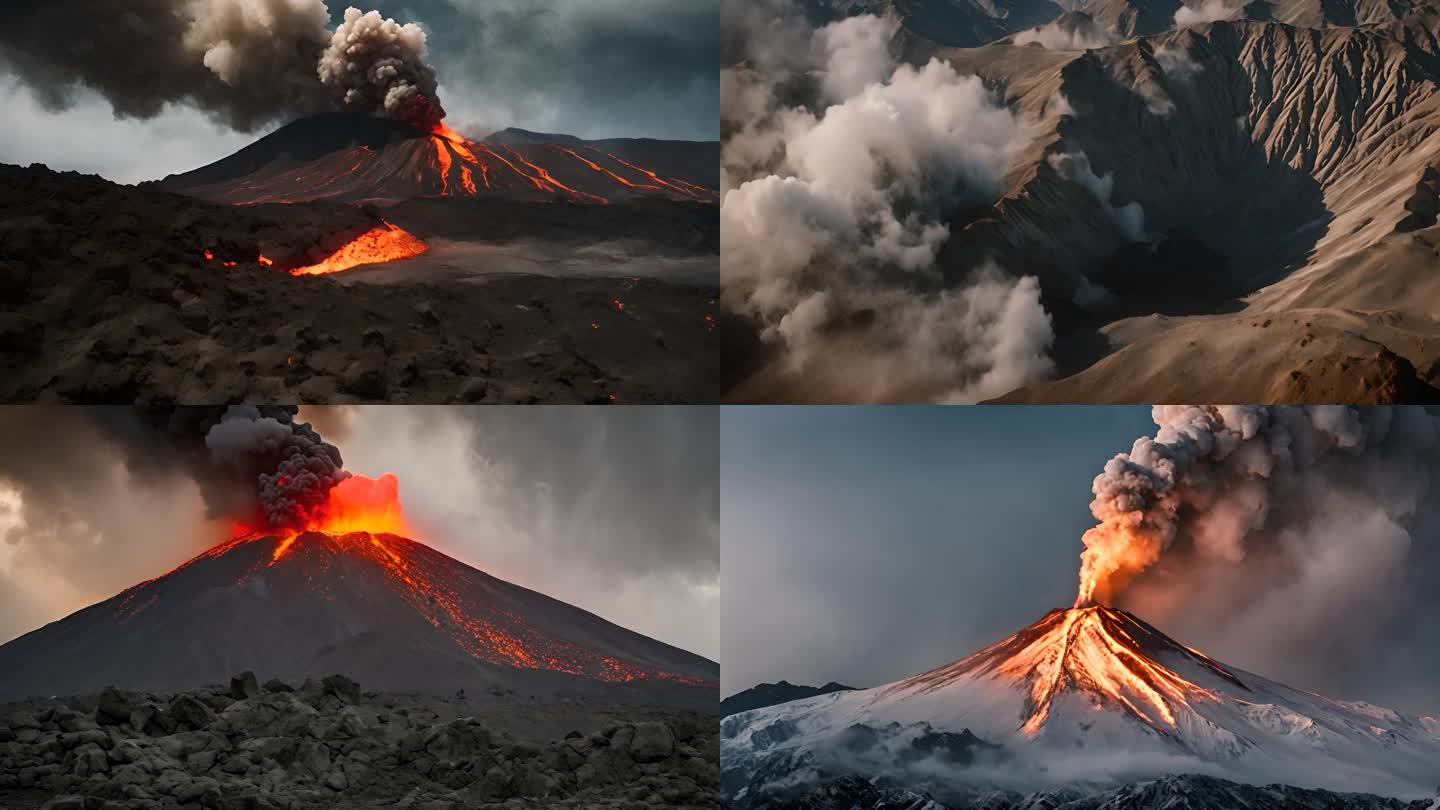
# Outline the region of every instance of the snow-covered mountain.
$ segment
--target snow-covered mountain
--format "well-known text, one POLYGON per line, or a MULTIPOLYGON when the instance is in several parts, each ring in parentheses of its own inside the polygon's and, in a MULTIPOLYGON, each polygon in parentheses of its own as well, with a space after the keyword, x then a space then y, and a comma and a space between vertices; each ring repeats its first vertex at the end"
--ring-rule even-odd
POLYGON ((1130 613, 1101 606, 1052 611, 1023 630, 958 661, 877 688, 825 695, 733 715, 722 724, 722 789, 737 806, 759 804, 768 797, 792 795, 848 773, 884 777, 898 785, 971 792, 1001 788, 1029 790, 1079 784, 1094 790, 1172 773, 1203 773, 1251 784, 1273 783, 1410 798, 1432 796, 1440 774, 1440 719, 1408 716, 1369 704, 1330 700, 1230 667, 1174 641, 1130 613))

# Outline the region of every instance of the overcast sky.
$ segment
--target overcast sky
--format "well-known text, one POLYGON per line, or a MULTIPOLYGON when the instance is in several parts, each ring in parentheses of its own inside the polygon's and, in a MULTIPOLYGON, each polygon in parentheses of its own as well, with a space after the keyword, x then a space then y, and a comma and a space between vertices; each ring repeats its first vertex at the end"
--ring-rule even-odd
MULTIPOLYGON (((1095 523, 1088 509, 1091 482, 1109 458, 1155 430, 1147 407, 1007 406, 884 407, 722 409, 721 511, 725 586, 722 601, 722 695, 781 679, 815 686, 833 680, 860 687, 875 686, 958 659, 1074 601, 1082 533, 1095 523)), ((1191 626, 1178 640, 1201 648, 1228 664, 1339 698, 1367 700, 1409 711, 1440 711, 1440 689, 1434 676, 1440 661, 1433 582, 1440 573, 1440 544, 1419 535, 1411 541, 1410 580, 1429 601, 1384 631, 1364 615, 1347 625, 1318 628, 1329 645, 1308 662, 1251 644, 1191 626), (1385 659, 1342 652, 1379 644, 1385 659)))
MULTIPOLYGON (((426 28, 430 61, 438 70, 441 98, 453 127, 473 135, 510 126, 589 138, 626 137, 703 140, 718 139, 718 0, 383 0, 355 4, 426 28)), ((237 133, 191 108, 172 105, 146 122, 115 117, 107 100, 83 87, 69 89, 70 106, 51 110, 0 64, 0 102, 6 110, 5 135, 0 141, 0 162, 15 164, 45 163, 53 168, 96 173, 119 182, 137 182, 193 169, 228 155, 275 126, 253 133, 237 133)), ((92 4, 91 16, 122 8, 107 1, 92 4)), ((338 21, 348 3, 328 0, 332 20, 338 21)), ((88 15, 77 9, 77 21, 88 15)))
MULTIPOLYGON (((585 608, 611 621, 715 660, 719 650, 718 416, 715 407, 552 408, 533 406, 474 408, 375 406, 300 412, 343 451, 346 469, 374 476, 393 471, 417 539, 493 575, 585 608)), ((224 527, 207 523, 198 488, 181 474, 136 476, 82 419, 56 405, 0 408, 0 641, 4 641, 171 569, 223 538, 224 527)))

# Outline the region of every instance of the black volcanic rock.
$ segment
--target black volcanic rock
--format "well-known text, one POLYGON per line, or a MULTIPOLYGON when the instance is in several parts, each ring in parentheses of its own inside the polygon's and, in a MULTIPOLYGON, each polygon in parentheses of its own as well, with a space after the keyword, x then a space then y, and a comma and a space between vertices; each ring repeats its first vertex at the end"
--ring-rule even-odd
POLYGON ((230 696, 238 700, 256 697, 261 693, 254 673, 248 670, 231 678, 230 685, 230 696))
MULTIPOLYGON (((379 692, 360 705, 347 705, 326 694, 311 702, 285 691, 235 701, 226 686, 217 686, 146 697, 173 705, 220 707, 205 726, 176 733, 122 723, 103 729, 68 730, 89 722, 76 708, 94 704, 98 698, 47 699, 0 707, 0 753, 0 806, 10 810, 185 808, 331 808, 349 810, 392 808, 584 807, 588 808, 719 807, 715 715, 636 710, 636 720, 617 719, 612 708, 564 739, 521 739, 445 699, 379 692)), ((576 723, 584 710, 572 704, 560 708, 576 723)))
POLYGON ((840 691, 851 691, 855 689, 832 681, 820 687, 791 684, 783 680, 777 683, 763 683, 733 695, 721 701, 721 712, 724 716, 792 701, 840 691))

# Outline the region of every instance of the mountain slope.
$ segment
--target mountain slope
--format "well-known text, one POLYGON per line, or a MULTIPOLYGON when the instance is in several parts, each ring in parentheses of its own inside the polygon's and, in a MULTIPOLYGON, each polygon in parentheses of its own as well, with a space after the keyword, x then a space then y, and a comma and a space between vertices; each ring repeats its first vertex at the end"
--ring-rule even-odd
POLYGON ((161 188, 219 202, 247 204, 317 200, 384 203, 425 196, 476 197, 527 200, 557 200, 593 204, 640 198, 717 202, 718 144, 626 139, 585 141, 569 136, 505 130, 476 142, 447 129, 429 133, 402 123, 351 113, 328 113, 293 121, 228 157, 186 173, 167 177, 157 183, 161 188))
POLYGON ((1407 797, 1428 795, 1440 755, 1440 720, 1407 716, 1368 704, 1339 702, 1294 689, 1219 663, 1174 641, 1128 613, 1102 606, 1053 611, 1010 637, 950 664, 881 687, 818 697, 735 715, 722 721, 722 759, 727 795, 753 798, 771 785, 801 786, 843 774, 863 761, 866 775, 894 770, 918 780, 934 779, 936 771, 919 766, 938 757, 951 765, 938 777, 942 784, 967 783, 974 789, 1019 781, 1042 787, 1079 772, 1092 785, 1101 786, 1177 772, 1201 770, 1252 784, 1281 779, 1296 786, 1365 791, 1407 797))
POLYGON ((249 535, 222 544, 165 575, 0 646, 0 701, 38 694, 75 694, 111 685, 137 689, 177 689, 221 680, 245 668, 290 680, 340 671, 386 689, 451 689, 495 683, 598 691, 605 684, 634 686, 634 691, 687 689, 712 701, 718 668, 713 662, 616 626, 578 608, 487 575, 419 543, 390 534, 305 532, 284 537, 249 535))

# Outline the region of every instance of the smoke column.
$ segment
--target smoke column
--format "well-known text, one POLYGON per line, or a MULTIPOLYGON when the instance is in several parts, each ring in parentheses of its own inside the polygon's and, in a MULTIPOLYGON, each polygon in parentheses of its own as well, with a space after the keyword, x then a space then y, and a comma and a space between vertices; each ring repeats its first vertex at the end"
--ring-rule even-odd
POLYGON ((43 0, 20 0, 6 4, 6 25, 0 28, 0 66, 22 79, 47 107, 67 108, 79 90, 89 89, 105 97, 118 117, 151 118, 170 104, 191 104, 237 130, 250 132, 271 123, 336 107, 387 116, 428 127, 445 115, 436 95, 435 70, 425 62, 425 35, 419 26, 382 19, 378 13, 347 9, 344 22, 333 34, 329 29, 329 11, 322 0, 79 0, 60 4, 43 0))
POLYGON ((160 473, 180 468, 197 481, 212 516, 229 518, 253 527, 304 527, 325 503, 331 489, 349 477, 337 447, 325 441, 309 424, 294 422, 297 406, 239 406, 157 407, 138 409, 101 409, 93 413, 104 434, 118 443, 127 452, 127 464, 136 472, 160 473))
POLYGON ((1077 606, 1110 600, 1182 541, 1185 551, 1204 560, 1241 564, 1261 550, 1294 545, 1312 531, 1336 503, 1363 504, 1398 525, 1410 518, 1428 493, 1429 471, 1435 460, 1437 419, 1419 408, 1361 408, 1345 406, 1156 406, 1152 412, 1159 428, 1155 437, 1139 437, 1129 452, 1116 455, 1094 481, 1091 512, 1100 524, 1085 533, 1077 606))

